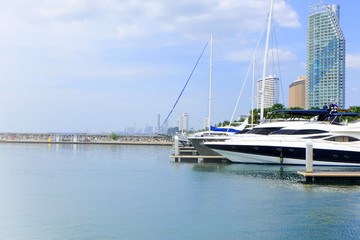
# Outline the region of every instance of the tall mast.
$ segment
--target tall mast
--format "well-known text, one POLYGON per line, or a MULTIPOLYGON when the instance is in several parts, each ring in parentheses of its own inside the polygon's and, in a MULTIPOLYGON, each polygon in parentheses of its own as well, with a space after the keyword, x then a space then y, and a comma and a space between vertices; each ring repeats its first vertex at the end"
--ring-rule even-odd
POLYGON ((255 86, 254 88, 255 82, 255 56, 253 59, 253 72, 252 87, 252 96, 251 94, 252 101, 251 116, 251 127, 253 127, 254 113, 254 90, 255 86))
POLYGON ((267 68, 268 52, 269 42, 271 26, 272 17, 273 5, 273 1, 275 0, 271 0, 270 3, 270 9, 268 19, 267 34, 265 50, 264 59, 263 74, 262 81, 261 100, 261 105, 260 122, 262 123, 264 120, 264 102, 265 88, 266 76, 267 68))
POLYGON ((210 37, 211 39, 210 57, 210 75, 209 92, 209 107, 208 124, 208 128, 210 134, 211 122, 211 111, 212 105, 211 107, 212 97, 212 71, 213 65, 212 67, 213 61, 213 35, 212 33, 210 37))

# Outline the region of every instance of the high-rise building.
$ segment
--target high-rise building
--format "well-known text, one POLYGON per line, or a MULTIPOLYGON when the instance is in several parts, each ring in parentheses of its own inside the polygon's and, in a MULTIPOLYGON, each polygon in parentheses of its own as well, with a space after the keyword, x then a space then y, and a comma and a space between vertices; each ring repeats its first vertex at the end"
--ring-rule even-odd
POLYGON ((156 129, 157 127, 157 132, 158 134, 162 132, 160 128, 160 114, 158 114, 157 117, 157 125, 156 129))
POLYGON ((179 123, 179 130, 182 131, 188 131, 188 114, 186 113, 182 113, 180 114, 179 123))
MULTIPOLYGON (((279 78, 272 76, 268 76, 265 81, 264 104, 264 108, 269 108, 278 103, 279 101, 279 78)), ((257 93, 258 91, 257 98, 257 107, 261 109, 261 98, 262 84, 263 80, 259 79, 257 83, 257 93)))
POLYGON ((299 107, 303 109, 307 108, 306 107, 306 89, 307 77, 303 76, 299 76, 298 79, 289 84, 289 107, 299 107))
POLYGON ((209 130, 209 119, 207 116, 204 120, 204 125, 203 129, 208 130, 209 130))
POLYGON ((325 105, 335 102, 337 102, 340 108, 345 108, 345 40, 339 22, 339 5, 324 5, 323 3, 310 6, 310 12, 307 33, 307 75, 308 79, 307 90, 307 108, 321 108, 325 105))

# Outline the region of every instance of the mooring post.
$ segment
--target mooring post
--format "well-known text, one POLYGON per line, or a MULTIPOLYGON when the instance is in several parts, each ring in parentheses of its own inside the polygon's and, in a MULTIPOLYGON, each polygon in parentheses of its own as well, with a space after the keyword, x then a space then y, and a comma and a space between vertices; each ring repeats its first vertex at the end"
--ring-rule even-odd
POLYGON ((313 145, 312 141, 307 141, 306 144, 306 172, 308 173, 312 173, 313 171, 313 145))
POLYGON ((179 144, 179 137, 177 136, 174 137, 175 152, 175 156, 179 156, 180 155, 179 144))

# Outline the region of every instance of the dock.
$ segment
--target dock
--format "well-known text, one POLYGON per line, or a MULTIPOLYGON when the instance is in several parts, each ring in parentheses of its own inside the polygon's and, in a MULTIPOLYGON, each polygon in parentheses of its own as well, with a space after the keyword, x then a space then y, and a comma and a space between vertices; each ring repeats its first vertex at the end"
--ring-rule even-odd
POLYGON ((298 171, 297 173, 305 177, 307 183, 318 183, 337 184, 360 184, 360 172, 329 172, 304 172, 298 171))
POLYGON ((202 155, 199 155, 197 150, 192 146, 188 146, 182 145, 184 146, 179 146, 179 141, 178 141, 175 136, 174 147, 174 154, 173 154, 168 157, 176 159, 175 160, 175 162, 184 162, 197 163, 201 162, 214 163, 227 163, 228 159, 223 156, 202 155))
POLYGON ((313 145, 311 141, 306 142, 306 172, 298 171, 296 173, 305 177, 307 183, 330 184, 360 184, 360 172, 350 171, 335 171, 313 172, 313 145))

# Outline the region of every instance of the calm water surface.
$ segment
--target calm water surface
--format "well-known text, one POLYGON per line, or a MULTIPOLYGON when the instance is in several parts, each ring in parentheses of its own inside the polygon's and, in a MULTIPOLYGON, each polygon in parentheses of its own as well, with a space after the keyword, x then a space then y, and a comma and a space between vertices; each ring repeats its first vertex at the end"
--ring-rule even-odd
POLYGON ((245 239, 360 239, 360 186, 340 186, 306 185, 295 172, 305 167, 228 164, 204 164, 176 163, 169 158, 171 147, 131 146, 7 144, 0 144, 0 239, 32 239, 36 240, 67 239, 245 239))

